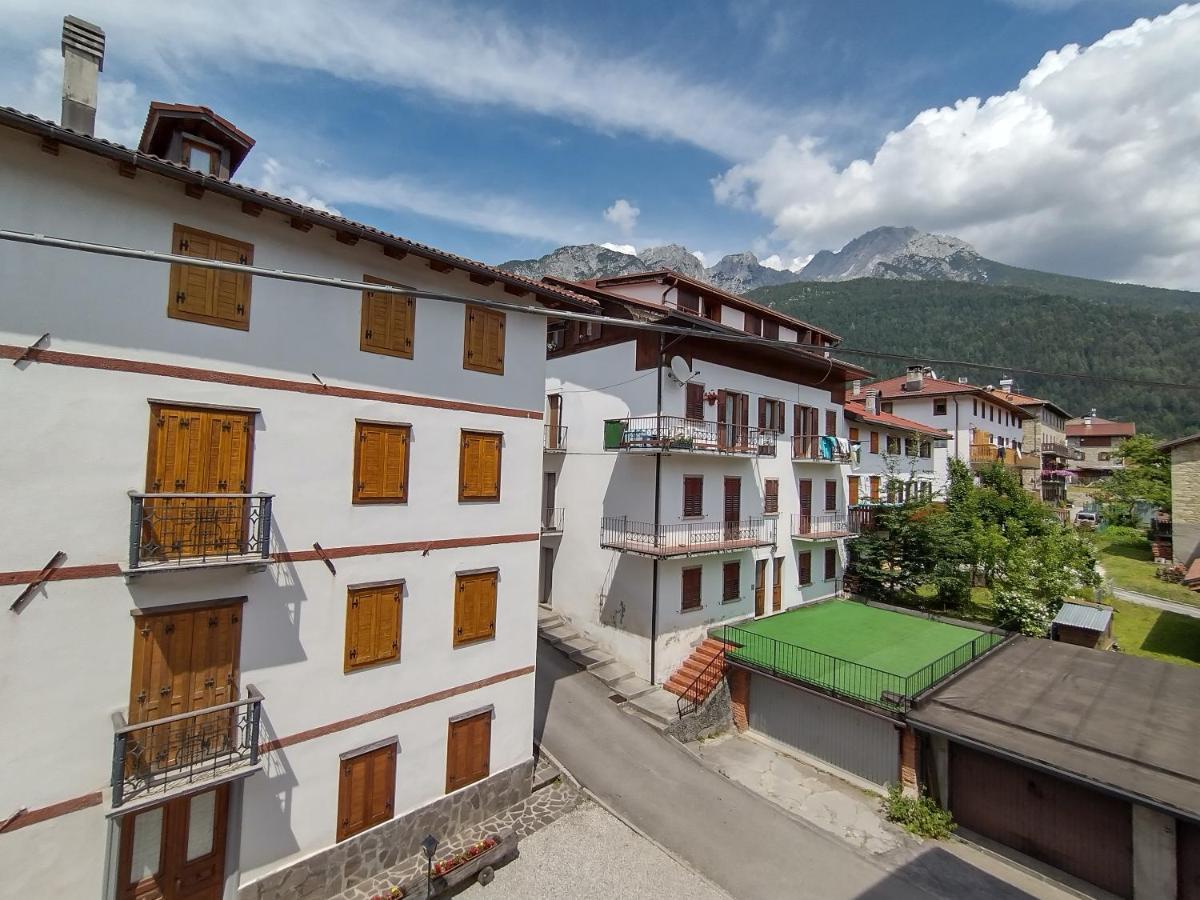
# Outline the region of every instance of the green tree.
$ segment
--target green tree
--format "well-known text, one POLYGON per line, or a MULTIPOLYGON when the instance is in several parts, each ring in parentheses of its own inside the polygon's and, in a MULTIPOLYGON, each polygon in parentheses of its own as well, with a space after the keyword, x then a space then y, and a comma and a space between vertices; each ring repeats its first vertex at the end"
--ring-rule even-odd
POLYGON ((1116 470, 1108 477, 1097 482, 1092 493, 1104 507, 1106 519, 1114 524, 1137 525, 1136 507, 1141 502, 1169 512, 1171 503, 1170 455, 1157 449, 1157 440, 1149 434, 1138 434, 1123 441, 1113 455, 1124 463, 1124 468, 1116 470))

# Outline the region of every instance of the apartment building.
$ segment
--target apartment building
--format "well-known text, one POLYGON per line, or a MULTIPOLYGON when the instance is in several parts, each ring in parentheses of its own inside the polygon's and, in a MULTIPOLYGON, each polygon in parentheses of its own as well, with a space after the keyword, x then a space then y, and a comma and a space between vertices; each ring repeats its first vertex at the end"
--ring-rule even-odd
MULTIPOLYGON (((6 897, 325 898, 416 851, 427 833, 444 838, 528 795, 531 775, 546 306, 592 309, 594 302, 231 181, 253 141, 206 107, 154 103, 137 151, 95 139, 75 103, 75 131, 8 109, 0 110, 0 185, 7 229, 187 257, 172 264, 0 241, 6 292, 0 315, 0 386, 7 425, 0 461, 7 515, 0 529, 0 592, 11 612, 0 636, 0 711, 13 726, 1 752, 0 862, 6 897), (376 284, 379 289, 350 291, 210 267, 213 260, 376 284), (510 305, 509 310, 421 297, 422 291, 510 305)), ((93 99, 103 34, 69 19, 63 52, 91 67, 93 99)))
POLYGON ((847 480, 848 504, 855 506, 934 498, 937 486, 946 483, 945 460, 944 446, 949 439, 948 432, 879 410, 879 397, 873 390, 863 391, 859 382, 854 382, 844 406, 852 452, 847 480), (939 459, 944 464, 941 472, 935 467, 939 459))
POLYGON ((1066 486, 1072 477, 1071 466, 1079 454, 1066 444, 1066 423, 1071 417, 1062 407, 1053 402, 1017 392, 1011 379, 1000 380, 1000 387, 1007 399, 1020 406, 1032 415, 1023 422, 1023 455, 1041 456, 1041 469, 1029 468, 1021 469, 1024 488, 1038 494, 1046 503, 1066 502, 1066 486))
POLYGON ((1124 466, 1115 455, 1118 448, 1124 440, 1136 434, 1136 425, 1131 422, 1118 422, 1097 416, 1093 408, 1087 415, 1069 420, 1066 425, 1066 437, 1069 448, 1077 452, 1072 463, 1080 482, 1085 484, 1108 476, 1124 466))
POLYGON ((695 334, 665 334, 612 324, 559 323, 549 326, 547 372, 547 444, 544 459, 544 503, 551 526, 543 543, 542 600, 645 680, 665 682, 713 625, 774 612, 837 593, 848 539, 859 529, 846 478, 850 451, 844 406, 844 384, 864 371, 827 355, 837 336, 671 271, 580 283, 550 281, 595 299, 609 316, 643 324, 688 326, 695 334), (746 346, 747 333, 788 343, 746 346))
POLYGON ((944 492, 949 459, 958 459, 971 467, 997 462, 1016 469, 1040 466, 1040 458, 1023 453, 1024 421, 1032 415, 992 386, 977 386, 961 378, 953 380, 939 378, 931 368, 914 366, 905 375, 869 384, 866 388, 878 392, 880 412, 894 415, 945 431, 949 436, 944 448, 934 447, 934 470, 943 479, 935 483, 934 493, 944 492))

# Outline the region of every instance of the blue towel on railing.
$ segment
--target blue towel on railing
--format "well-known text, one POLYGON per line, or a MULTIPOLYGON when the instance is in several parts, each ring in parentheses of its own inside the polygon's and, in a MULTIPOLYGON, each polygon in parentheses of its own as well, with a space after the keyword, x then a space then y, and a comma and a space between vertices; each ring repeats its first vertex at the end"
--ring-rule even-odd
POLYGON ((834 457, 834 451, 836 444, 835 437, 828 435, 821 435, 819 445, 820 457, 825 460, 832 460, 834 457))

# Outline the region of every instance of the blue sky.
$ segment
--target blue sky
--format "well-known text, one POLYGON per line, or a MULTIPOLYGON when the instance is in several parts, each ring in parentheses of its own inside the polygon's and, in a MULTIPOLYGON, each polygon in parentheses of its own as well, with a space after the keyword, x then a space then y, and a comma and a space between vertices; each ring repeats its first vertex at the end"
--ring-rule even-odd
MULTIPOLYGON (((1132 31, 1135 19, 1169 13, 1174 4, 1147 0, 925 0, 921 2, 555 3, 325 3, 303 0, 279 8, 218 0, 188 10, 182 5, 79 1, 68 10, 104 27, 108 35, 98 131, 122 142, 136 141, 149 99, 208 104, 259 140, 237 178, 328 207, 398 233, 490 262, 542 254, 560 244, 593 241, 640 247, 674 240, 715 259, 748 248, 782 266, 883 223, 959 234, 996 259, 1079 274, 1200 288, 1200 264, 1187 260, 1193 229, 1200 229, 1200 204, 1167 203, 1195 173, 1194 142, 1182 133, 1163 145, 1129 139, 1184 111, 1196 132, 1199 11, 1185 7, 1132 31), (1099 116, 1126 124, 1121 135, 1096 126, 1099 116), (1110 79, 1131 83, 1104 100, 1110 79)), ((0 101, 57 119, 60 10, 29 0, 7 0, 9 28, 0 37, 0 101)))

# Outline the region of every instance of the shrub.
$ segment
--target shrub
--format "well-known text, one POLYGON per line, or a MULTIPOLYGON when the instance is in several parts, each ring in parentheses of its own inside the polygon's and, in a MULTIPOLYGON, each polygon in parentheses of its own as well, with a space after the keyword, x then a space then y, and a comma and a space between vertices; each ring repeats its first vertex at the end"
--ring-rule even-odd
POLYGON ((882 801, 883 810, 888 820, 899 824, 909 832, 924 838, 941 839, 948 838, 956 826, 949 811, 942 809, 926 792, 915 797, 905 796, 900 785, 889 785, 887 797, 882 801))

